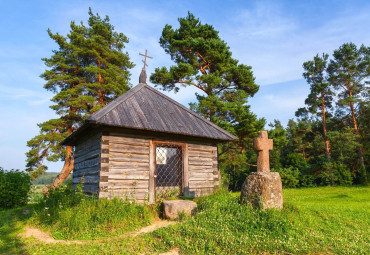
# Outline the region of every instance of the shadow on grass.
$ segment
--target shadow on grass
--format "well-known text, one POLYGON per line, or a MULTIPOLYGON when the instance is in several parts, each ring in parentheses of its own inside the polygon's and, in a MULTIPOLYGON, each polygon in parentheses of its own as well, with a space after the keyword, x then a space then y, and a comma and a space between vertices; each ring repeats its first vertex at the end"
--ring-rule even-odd
POLYGON ((0 254, 29 254, 26 249, 24 241, 17 235, 22 232, 24 226, 27 219, 30 215, 24 215, 23 212, 27 209, 29 209, 29 207, 22 208, 3 210, 0 211, 0 254))

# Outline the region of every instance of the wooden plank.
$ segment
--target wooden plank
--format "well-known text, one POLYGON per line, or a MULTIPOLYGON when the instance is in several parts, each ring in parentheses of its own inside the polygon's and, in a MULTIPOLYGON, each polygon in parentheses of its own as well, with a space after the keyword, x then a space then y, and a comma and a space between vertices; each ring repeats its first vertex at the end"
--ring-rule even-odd
POLYGON ((149 171, 136 171, 134 172, 129 172, 126 174, 110 174, 109 176, 109 180, 114 180, 112 179, 119 180, 125 180, 129 179, 133 180, 140 179, 149 179, 149 171))
POLYGON ((189 151, 195 150, 200 151, 208 151, 217 150, 217 147, 216 146, 204 145, 195 144, 191 143, 193 144, 189 144, 189 151))
POLYGON ((215 182, 213 181, 189 181, 189 187, 190 189, 195 188, 213 188, 215 186, 215 182))
POLYGON ((141 162, 111 162, 109 163, 101 163, 101 168, 104 169, 106 168, 111 169, 123 169, 127 168, 128 169, 142 167, 149 167, 149 163, 141 162))
POLYGON ((78 156, 76 157, 75 155, 74 159, 74 163, 76 164, 88 159, 89 159, 100 156, 101 150, 99 147, 98 149, 94 150, 91 151, 82 156, 78 156))
POLYGON ((189 177, 190 178, 195 178, 210 177, 214 178, 214 176, 213 172, 204 172, 199 171, 195 172, 190 172, 189 177))
POLYGON ((210 157, 201 157, 189 156, 189 161, 201 161, 206 162, 204 161, 211 162, 213 163, 213 159, 210 157))
POLYGON ((189 165, 202 166, 213 166, 213 162, 207 161, 197 160, 193 160, 189 159, 189 165))
POLYGON ((143 191, 137 192, 126 190, 113 190, 115 191, 111 191, 99 192, 99 198, 107 198, 111 199, 114 197, 116 197, 124 199, 133 200, 138 202, 141 201, 147 201, 148 199, 148 193, 147 191, 143 191))
POLYGON ((75 177, 72 179, 72 183, 79 183, 82 179, 82 182, 80 183, 84 184, 99 183, 100 177, 101 176, 96 175, 94 176, 89 176, 79 177, 75 177))
POLYGON ((74 164, 74 169, 79 170, 79 169, 88 168, 94 166, 98 166, 100 163, 100 157, 95 157, 97 158, 93 158, 85 161, 79 162, 81 163, 74 164))
POLYGON ((155 171, 155 145, 153 141, 151 139, 150 141, 150 145, 149 154, 150 152, 149 161, 150 159, 149 166, 149 190, 148 188, 149 194, 149 203, 151 204, 155 202, 155 181, 154 177, 155 171))
POLYGON ((197 151, 191 150, 193 151, 189 151, 189 157, 197 157, 212 158, 214 157, 214 152, 210 151, 197 151))
POLYGON ((112 165, 120 165, 120 163, 143 163, 148 164, 149 162, 149 156, 147 156, 141 157, 136 155, 130 156, 123 155, 119 157, 110 157, 109 159, 109 163, 112 165))
POLYGON ((215 179, 213 175, 211 176, 199 176, 189 177, 189 183, 193 182, 194 181, 212 181, 212 183, 215 179))
POLYGON ((115 160, 121 160, 125 161, 126 159, 130 159, 130 160, 134 159, 139 161, 144 160, 148 160, 149 158, 149 154, 148 152, 142 153, 125 152, 121 152, 113 151, 110 150, 109 156, 110 160, 114 161, 115 160))
POLYGON ((127 152, 140 152, 145 151, 148 155, 149 153, 149 146, 143 145, 135 145, 119 144, 113 143, 109 145, 109 147, 110 151, 127 152))
POLYGON ((109 136, 103 136, 102 139, 107 140, 108 140, 113 144, 120 144, 137 145, 141 145, 148 146, 149 144, 149 140, 145 139, 135 138, 131 138, 120 135, 117 132, 117 136, 115 133, 111 133, 111 135, 109 136))
POLYGON ((79 170, 73 171, 73 177, 80 177, 84 175, 98 175, 100 171, 100 167, 98 166, 93 166, 93 167, 81 169, 79 170))
POLYGON ((106 175, 108 176, 110 174, 126 174, 131 172, 148 171, 149 171, 149 164, 147 167, 129 168, 110 168, 108 172, 101 172, 101 175, 106 175))
POLYGON ((114 185, 114 188, 119 188, 124 189, 122 188, 129 189, 144 189, 148 190, 148 186, 149 182, 148 180, 125 180, 113 181, 113 180, 108 182, 110 186, 114 185))
POLYGON ((214 188, 193 188, 189 190, 191 191, 190 192, 193 197, 197 197, 209 195, 213 193, 214 193, 214 188))
POLYGON ((91 194, 97 194, 99 190, 99 188, 97 184, 86 184, 82 186, 82 190, 86 193, 91 194))
POLYGON ((202 166, 194 165, 190 165, 189 167, 189 171, 213 171, 214 169, 213 165, 206 165, 202 166))
POLYGON ((86 148, 81 149, 75 148, 75 158, 81 157, 91 152, 92 151, 94 151, 100 149, 101 145, 101 142, 99 141, 97 141, 96 144, 93 145, 86 148))
POLYGON ((182 147, 183 151, 183 183, 182 187, 183 189, 183 193, 186 195, 188 195, 189 191, 189 157, 188 144, 186 144, 182 147))

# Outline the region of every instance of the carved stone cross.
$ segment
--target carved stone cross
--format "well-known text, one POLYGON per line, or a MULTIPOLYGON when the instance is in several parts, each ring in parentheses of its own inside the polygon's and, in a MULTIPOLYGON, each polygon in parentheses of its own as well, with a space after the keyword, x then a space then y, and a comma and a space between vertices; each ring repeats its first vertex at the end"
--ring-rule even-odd
POLYGON ((146 63, 146 59, 148 58, 153 59, 153 58, 147 55, 147 48, 145 51, 145 54, 139 53, 139 55, 144 56, 144 60, 142 60, 144 64, 144 67, 143 67, 145 70, 146 66, 148 66, 146 63))
POLYGON ((267 131, 261 131, 258 133, 258 137, 254 139, 254 145, 253 145, 255 152, 256 150, 258 154, 257 161, 257 172, 270 172, 269 153, 269 151, 273 149, 273 141, 272 139, 268 139, 268 135, 267 131))

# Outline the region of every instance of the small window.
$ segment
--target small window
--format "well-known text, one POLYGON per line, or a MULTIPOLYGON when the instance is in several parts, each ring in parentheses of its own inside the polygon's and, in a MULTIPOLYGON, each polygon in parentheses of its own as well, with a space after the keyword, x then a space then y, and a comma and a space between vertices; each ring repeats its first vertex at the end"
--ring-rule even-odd
POLYGON ((156 149, 156 164, 161 164, 159 165, 167 164, 168 152, 168 148, 166 147, 161 147, 157 146, 156 149))

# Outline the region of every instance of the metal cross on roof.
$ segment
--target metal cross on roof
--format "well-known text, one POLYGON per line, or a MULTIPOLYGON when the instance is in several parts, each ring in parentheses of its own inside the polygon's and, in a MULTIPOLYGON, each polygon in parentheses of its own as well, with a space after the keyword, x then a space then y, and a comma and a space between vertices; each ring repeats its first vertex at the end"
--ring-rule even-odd
POLYGON ((144 58, 146 59, 142 60, 144 64, 144 68, 143 66, 144 70, 146 66, 148 66, 146 62, 147 57, 148 58, 153 59, 153 57, 148 56, 147 53, 147 48, 145 51, 145 54, 139 53, 139 55, 146 57, 144 58))

